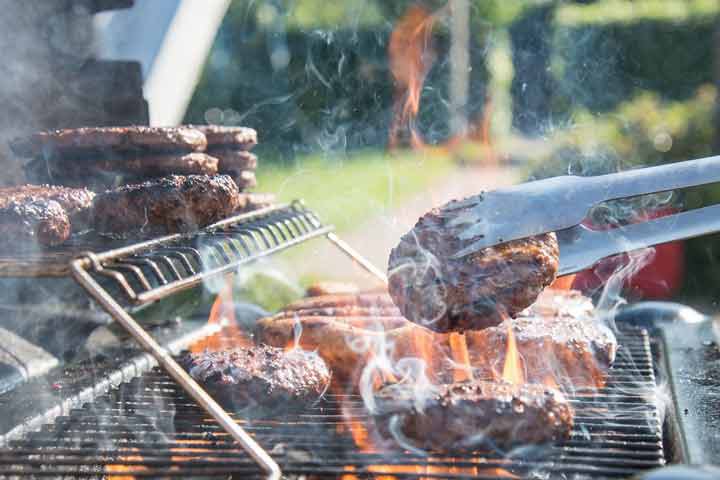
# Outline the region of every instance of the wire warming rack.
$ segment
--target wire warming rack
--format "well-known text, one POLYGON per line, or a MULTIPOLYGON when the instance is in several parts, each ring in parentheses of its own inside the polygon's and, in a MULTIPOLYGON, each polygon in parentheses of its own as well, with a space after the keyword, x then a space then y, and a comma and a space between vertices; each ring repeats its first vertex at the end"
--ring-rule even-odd
POLYGON ((324 236, 333 244, 379 280, 387 282, 385 275, 334 234, 332 226, 323 224, 317 215, 298 201, 289 204, 278 205, 231 217, 192 233, 171 235, 100 253, 85 252, 71 262, 70 269, 74 278, 158 363, 184 390, 238 442, 267 474, 269 478, 279 478, 281 473, 277 464, 234 419, 183 370, 165 348, 159 344, 130 314, 136 310, 178 292, 200 285, 206 279, 232 272, 244 265, 311 239, 324 236))

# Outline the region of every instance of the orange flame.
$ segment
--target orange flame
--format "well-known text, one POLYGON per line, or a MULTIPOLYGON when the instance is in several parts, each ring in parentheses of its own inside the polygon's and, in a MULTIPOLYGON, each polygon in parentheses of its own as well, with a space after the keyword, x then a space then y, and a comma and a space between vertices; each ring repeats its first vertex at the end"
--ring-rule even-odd
POLYGON ((453 370, 452 376, 454 382, 468 381, 473 379, 472 369, 467 344, 466 334, 454 333, 449 334, 449 341, 452 358, 455 364, 453 370))
POLYGON ((417 5, 412 5, 397 23, 389 39, 388 52, 390 68, 395 81, 394 96, 393 120, 390 128, 389 147, 395 150, 399 141, 398 137, 402 129, 407 129, 410 136, 410 145, 414 148, 420 148, 424 146, 424 142, 414 126, 414 121, 419 111, 421 91, 427 74, 434 62, 435 55, 431 42, 431 35, 435 20, 431 13, 421 6, 417 5))
POLYGON ((235 315, 233 292, 233 286, 234 274, 228 274, 225 278, 225 283, 216 298, 209 313, 208 324, 225 325, 220 333, 205 338, 197 342, 190 347, 191 353, 200 353, 206 350, 215 351, 229 347, 250 346, 251 342, 238 326, 235 315))
POLYGON ((502 375, 502 379, 516 385, 522 384, 526 382, 521 356, 518 350, 514 333, 512 326, 508 322, 507 337, 507 344, 505 358, 502 375))

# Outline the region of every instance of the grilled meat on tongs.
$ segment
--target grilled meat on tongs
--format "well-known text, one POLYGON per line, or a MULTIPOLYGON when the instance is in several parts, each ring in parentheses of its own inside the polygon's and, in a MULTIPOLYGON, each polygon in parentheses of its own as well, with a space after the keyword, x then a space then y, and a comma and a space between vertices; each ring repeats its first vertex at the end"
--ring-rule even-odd
POLYGON ((492 312, 503 312, 511 316, 531 304, 544 287, 550 284, 556 275, 562 276, 589 268, 604 258, 632 250, 720 231, 720 204, 607 230, 589 230, 583 223, 591 209, 602 202, 720 182, 720 156, 702 159, 594 177, 562 176, 523 184, 477 195, 461 201, 451 202, 427 214, 401 241, 390 256, 390 291, 394 301, 409 319, 439 331, 459 331, 484 328, 499 324, 503 317, 492 312), (419 308, 421 298, 433 300, 435 309, 419 308), (490 305, 496 308, 479 308, 490 305))

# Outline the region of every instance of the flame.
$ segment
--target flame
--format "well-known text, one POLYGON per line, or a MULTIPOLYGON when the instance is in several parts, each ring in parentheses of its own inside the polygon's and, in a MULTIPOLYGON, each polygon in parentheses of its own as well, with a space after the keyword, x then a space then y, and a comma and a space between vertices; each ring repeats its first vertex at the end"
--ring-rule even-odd
POLYGON ((409 131, 410 139, 410 145, 414 148, 420 148, 424 146, 424 142, 414 126, 414 121, 419 111, 421 91, 427 74, 434 62, 435 54, 430 41, 435 19, 431 13, 420 5, 412 5, 397 23, 389 39, 388 52, 390 69, 395 81, 394 95, 393 120, 390 128, 389 147, 394 150, 398 145, 400 130, 405 128, 409 131))
POLYGON ((573 286, 573 283, 575 279, 576 275, 568 275, 556 278, 555 280, 548 288, 552 290, 571 290, 573 286))
POLYGON ((516 385, 524 384, 526 381, 521 357, 517 347, 516 341, 513 329, 510 323, 508 321, 507 336, 507 344, 502 375, 502 379, 516 385))
POLYGON ((451 333, 449 336, 450 349, 454 365, 452 376, 454 382, 469 381, 473 379, 472 369, 467 344, 467 338, 465 334, 455 333, 451 333))
POLYGON ((223 325, 224 327, 220 333, 208 337, 197 342, 190 347, 191 353, 200 353, 206 350, 215 351, 229 347, 250 346, 251 342, 238 326, 235 315, 233 292, 234 273, 226 275, 224 284, 217 296, 211 308, 208 319, 208 324, 223 325))
MULTIPOLYGON (((110 477, 116 480, 135 480, 136 476, 128 473, 131 472, 146 471, 147 467, 135 464, 126 465, 124 464, 109 464, 104 467, 105 472, 105 476, 110 477)), ((136 455, 126 455, 120 456, 116 459, 121 462, 140 462, 145 459, 140 455, 136 455)), ((134 447, 129 447, 127 452, 139 452, 138 448, 134 447)))

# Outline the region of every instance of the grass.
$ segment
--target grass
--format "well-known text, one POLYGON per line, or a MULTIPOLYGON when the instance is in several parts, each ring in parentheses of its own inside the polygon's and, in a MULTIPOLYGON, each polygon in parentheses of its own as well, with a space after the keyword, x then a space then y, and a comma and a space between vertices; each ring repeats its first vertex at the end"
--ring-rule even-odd
POLYGON ((633 1, 621 0, 607 0, 584 5, 569 3, 564 3, 558 8, 556 19, 560 25, 592 24, 616 22, 632 22, 644 19, 664 20, 679 22, 694 17, 716 15, 720 12, 720 4, 715 0, 637 0, 633 1))
POLYGON ((351 230, 369 218, 386 213, 396 207, 405 199, 426 189, 449 173, 455 165, 449 157, 438 152, 399 152, 393 155, 382 151, 364 151, 341 157, 331 157, 316 155, 301 157, 291 166, 260 165, 257 172, 259 191, 274 192, 280 201, 303 199, 307 205, 317 212, 325 222, 334 224, 339 232, 351 230))

